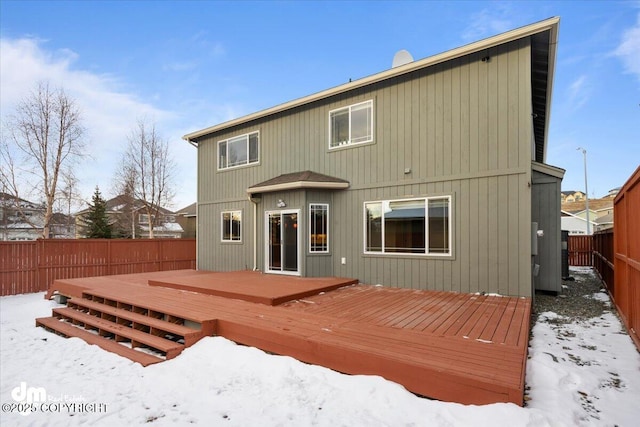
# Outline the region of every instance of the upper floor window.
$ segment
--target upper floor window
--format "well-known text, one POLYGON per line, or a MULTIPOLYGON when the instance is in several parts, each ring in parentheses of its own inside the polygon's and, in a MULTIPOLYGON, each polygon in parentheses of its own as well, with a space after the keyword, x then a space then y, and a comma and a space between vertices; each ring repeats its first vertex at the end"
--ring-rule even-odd
POLYGON ((259 162, 259 132, 253 132, 224 140, 218 142, 218 169, 220 170, 257 163, 259 162))
POLYGON ((222 242, 241 242, 241 232, 242 212, 239 210, 235 211, 223 211, 221 214, 222 219, 221 223, 222 227, 222 242))
POLYGON ((373 141, 373 101, 369 100, 361 103, 338 109, 329 112, 330 137, 329 145, 330 149, 348 145, 364 143, 373 141))
POLYGON ((452 237, 451 226, 451 196, 442 197, 366 202, 364 206, 365 210, 365 245, 364 249, 365 253, 377 254, 382 253, 405 254, 440 255, 448 256, 452 255, 451 241, 452 237))
MULTIPOLYGON (((139 223, 142 224, 149 224, 150 216, 147 214, 140 214, 138 220, 139 223)), ((151 215, 151 220, 154 221, 155 219, 155 215, 151 215)))
POLYGON ((312 253, 329 253, 328 238, 328 222, 329 208, 328 204, 310 204, 310 210, 309 208, 310 215, 309 228, 310 226, 309 251, 312 253))

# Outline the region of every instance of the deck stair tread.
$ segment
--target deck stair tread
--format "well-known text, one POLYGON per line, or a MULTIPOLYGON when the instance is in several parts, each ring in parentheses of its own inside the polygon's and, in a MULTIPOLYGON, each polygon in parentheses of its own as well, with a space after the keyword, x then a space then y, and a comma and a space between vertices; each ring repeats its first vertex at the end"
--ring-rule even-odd
POLYGON ((185 340, 185 343, 190 342, 186 345, 196 342, 202 335, 201 329, 194 329, 177 323, 173 323, 165 320, 138 313, 122 308, 115 307, 95 301, 81 298, 73 298, 67 301, 68 307, 95 311, 119 318, 146 325, 150 327, 176 335, 182 336, 185 340))
POLYGON ((184 345, 164 338, 152 335, 148 333, 93 316, 83 312, 68 307, 66 308, 57 308, 53 309, 53 313, 54 317, 62 317, 94 327, 101 331, 107 332, 122 337, 130 339, 133 342, 141 343, 166 354, 167 359, 175 357, 184 349, 184 345))
POLYGON ((165 314, 182 318, 197 323, 201 323, 211 319, 210 313, 203 314, 198 311, 185 311, 179 302, 181 296, 187 291, 178 291, 171 289, 166 289, 158 288, 162 290, 152 296, 143 293, 139 294, 133 291, 131 291, 124 295, 120 289, 116 289, 108 290, 104 289, 98 290, 88 289, 82 291, 82 298, 87 299, 91 299, 97 297, 132 305, 142 308, 157 311, 161 311, 165 314))
POLYGON ((45 329, 52 330, 68 338, 73 337, 79 338, 90 344, 96 345, 105 350, 119 355, 141 364, 142 366, 146 366, 164 361, 164 359, 125 346, 113 340, 105 338, 81 328, 59 319, 55 317, 45 317, 36 319, 36 325, 44 327, 45 329))

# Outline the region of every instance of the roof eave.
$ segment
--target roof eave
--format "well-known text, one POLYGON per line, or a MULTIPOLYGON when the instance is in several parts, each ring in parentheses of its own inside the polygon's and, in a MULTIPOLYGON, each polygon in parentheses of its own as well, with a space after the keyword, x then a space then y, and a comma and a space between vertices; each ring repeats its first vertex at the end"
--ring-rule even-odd
MULTIPOLYGON (((548 81, 552 82, 559 17, 554 17, 516 29, 435 55, 397 67, 357 80, 300 98, 263 110, 194 132, 184 135, 183 139, 193 145, 197 145, 197 139, 212 133, 267 116, 300 106, 335 95, 408 73, 470 54, 539 33, 547 30, 551 31, 551 48, 554 53, 549 55, 549 71, 550 77, 548 81)), ((550 106, 551 84, 547 88, 547 112, 550 106)), ((544 127, 548 129, 548 113, 544 127)), ((546 157, 546 143, 544 148, 546 157)), ((545 129, 545 141, 547 131, 545 129)))
POLYGON ((261 186, 251 187, 246 190, 248 194, 266 193, 280 191, 284 191, 302 189, 315 189, 338 190, 349 188, 349 183, 343 182, 328 182, 306 181, 298 181, 294 182, 285 183, 261 186))
POLYGON ((544 163, 541 163, 533 161, 532 164, 532 170, 539 172, 561 179, 563 179, 566 170, 561 168, 544 163))
POLYGON ((551 115, 551 111, 552 91, 553 87, 555 66, 558 37, 559 18, 556 17, 553 24, 549 28, 550 32, 549 49, 548 61, 549 61, 548 69, 546 103, 545 125, 543 154, 543 163, 545 163, 547 158, 548 137, 549 129, 549 123, 551 115))

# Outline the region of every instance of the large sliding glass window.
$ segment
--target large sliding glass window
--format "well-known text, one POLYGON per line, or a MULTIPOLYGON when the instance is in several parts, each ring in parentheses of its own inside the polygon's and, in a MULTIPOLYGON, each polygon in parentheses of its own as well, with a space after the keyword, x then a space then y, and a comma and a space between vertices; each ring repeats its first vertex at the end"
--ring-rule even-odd
POLYGON ((451 255, 451 196, 442 197, 366 202, 364 206, 365 235, 364 249, 365 253, 441 255, 451 255))
POLYGON ((221 170, 260 162, 259 161, 259 132, 253 132, 253 133, 242 135, 218 142, 218 169, 221 170))
POLYGON ((329 225, 329 208, 328 204, 310 204, 309 210, 310 214, 309 227, 310 227, 309 234, 309 253, 329 253, 329 246, 328 242, 329 234, 328 223, 329 225))
POLYGON ((241 232, 242 212, 239 210, 235 211, 223 211, 221 214, 221 237, 222 235, 221 242, 241 242, 241 232))
POLYGON ((361 103, 330 111, 329 116, 330 136, 329 149, 334 148, 373 141, 373 101, 369 100, 361 103))

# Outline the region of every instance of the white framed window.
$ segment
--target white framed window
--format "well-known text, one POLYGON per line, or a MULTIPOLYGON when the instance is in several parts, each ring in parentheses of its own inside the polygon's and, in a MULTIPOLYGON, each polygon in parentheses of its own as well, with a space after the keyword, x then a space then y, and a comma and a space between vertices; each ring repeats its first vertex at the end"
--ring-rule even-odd
POLYGON ((364 253, 369 254, 402 254, 440 256, 452 256, 452 243, 451 196, 418 198, 364 202, 364 253))
POLYGON ((309 205, 309 253, 329 253, 329 204, 314 203, 309 205))
POLYGON ((373 141, 373 100, 369 100, 364 102, 333 110, 329 112, 329 133, 330 137, 329 144, 330 149, 357 144, 367 143, 373 141))
POLYGON ((218 170, 228 169, 258 163, 259 161, 259 133, 258 131, 223 140, 218 142, 218 170))
POLYGON ((151 215, 151 217, 147 214, 139 214, 138 222, 141 224, 149 224, 150 222, 150 217, 152 222, 153 221, 155 220, 155 215, 151 215))
POLYGON ((242 242, 242 210, 235 210, 233 211, 225 211, 221 212, 221 242, 242 242))

